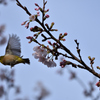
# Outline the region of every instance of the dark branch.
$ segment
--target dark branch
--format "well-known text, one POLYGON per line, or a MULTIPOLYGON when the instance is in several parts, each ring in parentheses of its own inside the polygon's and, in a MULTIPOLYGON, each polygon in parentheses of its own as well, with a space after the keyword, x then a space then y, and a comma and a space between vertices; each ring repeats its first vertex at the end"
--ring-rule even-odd
POLYGON ((22 9, 26 11, 26 12, 30 17, 31 14, 25 6, 21 6, 23 5, 17 0, 16 1, 18 6, 22 8, 22 9))

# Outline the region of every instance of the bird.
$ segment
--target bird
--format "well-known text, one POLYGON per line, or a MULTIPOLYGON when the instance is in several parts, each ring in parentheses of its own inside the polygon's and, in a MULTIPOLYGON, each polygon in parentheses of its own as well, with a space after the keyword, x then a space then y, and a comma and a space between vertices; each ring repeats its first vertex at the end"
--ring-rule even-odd
POLYGON ((21 56, 21 46, 19 37, 15 34, 11 34, 13 35, 9 35, 9 39, 6 47, 5 54, 6 55, 0 56, 0 62, 4 65, 10 65, 12 69, 13 66, 14 68, 14 65, 21 63, 26 64, 24 63, 30 64, 30 62, 29 58, 21 58, 24 56, 21 56))

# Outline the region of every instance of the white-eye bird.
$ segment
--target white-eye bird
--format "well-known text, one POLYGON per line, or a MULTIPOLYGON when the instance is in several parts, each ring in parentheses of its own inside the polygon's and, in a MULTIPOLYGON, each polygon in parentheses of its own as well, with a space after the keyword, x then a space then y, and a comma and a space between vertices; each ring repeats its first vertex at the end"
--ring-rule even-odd
POLYGON ((5 55, 4 56, 0 56, 0 62, 5 65, 10 65, 11 67, 11 68, 15 65, 21 63, 26 64, 24 63, 30 64, 30 60, 27 58, 23 58, 19 55, 21 55, 21 49, 20 40, 18 36, 14 34, 10 35, 9 34, 9 38, 5 53, 5 55))

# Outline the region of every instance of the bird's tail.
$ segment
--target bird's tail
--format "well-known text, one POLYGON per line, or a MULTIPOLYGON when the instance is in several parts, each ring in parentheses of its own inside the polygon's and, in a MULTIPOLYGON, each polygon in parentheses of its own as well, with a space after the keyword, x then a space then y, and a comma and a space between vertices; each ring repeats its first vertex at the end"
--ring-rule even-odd
POLYGON ((27 58, 23 59, 24 61, 24 63, 30 64, 30 60, 27 58))

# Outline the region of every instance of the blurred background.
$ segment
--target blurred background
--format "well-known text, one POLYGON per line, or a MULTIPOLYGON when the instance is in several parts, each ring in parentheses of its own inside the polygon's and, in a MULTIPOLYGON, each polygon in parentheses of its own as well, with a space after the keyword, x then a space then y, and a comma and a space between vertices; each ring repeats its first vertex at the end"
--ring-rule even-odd
MULTIPOLYGON (((21 64, 15 65, 15 67, 11 69, 10 66, 5 66, 0 63, 1 75, 4 74, 8 76, 6 77, 10 77, 10 81, 5 78, 3 78, 7 81, 5 81, 1 79, 0 82, 1 90, 5 90, 4 95, 1 92, 0 100, 76 100, 85 100, 83 99, 90 100, 100 100, 99 96, 100 90, 95 86, 96 82, 100 79, 96 79, 91 73, 82 69, 76 68, 77 69, 70 67, 72 66, 65 66, 67 67, 63 69, 59 66, 60 58, 57 62, 56 60, 57 66, 53 68, 48 68, 48 67, 44 65, 32 56, 33 51, 33 47, 37 45, 33 42, 29 44, 27 39, 25 38, 28 36, 33 36, 33 34, 30 30, 25 28, 25 26, 21 26, 21 23, 29 19, 29 17, 24 10, 16 5, 16 1, 12 0, 0 0, 0 28, 4 31, 0 33, 0 38, 3 42, 1 43, 5 43, 0 45, 0 56, 5 54, 5 50, 9 36, 9 34, 16 34, 20 37, 21 41, 21 53, 24 57, 25 58, 29 58, 31 64, 29 65, 25 65, 21 64), (9 83, 14 85, 17 86, 16 91, 13 87, 9 89, 7 86, 10 86, 9 83), (78 78, 73 78, 73 74, 70 72, 74 72, 77 77, 78 78), (90 94, 86 95, 88 90, 90 94), (44 98, 41 97, 41 95, 44 95, 44 98), (95 91, 91 90, 92 87, 95 91), (93 83, 93 86, 90 85, 93 83), (92 91, 92 95, 90 92, 92 91)), ((94 69, 99 73, 99 69, 98 71, 95 67, 100 65, 100 60, 99 62, 100 57, 99 52, 100 52, 100 48, 99 44, 100 40, 100 0, 95 0, 97 1, 91 0, 65 0, 61 1, 55 0, 47 0, 46 10, 47 9, 49 9, 48 15, 49 13, 50 17, 46 21, 50 26, 51 22, 55 22, 54 28, 58 29, 58 31, 53 33, 56 38, 59 34, 67 32, 69 34, 68 35, 65 42, 63 42, 66 47, 68 47, 77 57, 76 46, 76 45, 74 41, 76 38, 80 44, 81 54, 82 57, 86 64, 90 66, 88 58, 88 56, 95 57, 94 69)), ((22 4, 23 5, 27 7, 29 11, 33 14, 36 14, 36 11, 34 9, 37 7, 33 4, 35 3, 39 4, 42 8, 43 2, 43 0, 19 0, 22 4)), ((35 22, 34 22, 30 24, 30 27, 37 25, 39 25, 35 22)), ((38 17, 41 19, 41 16, 38 17)))

